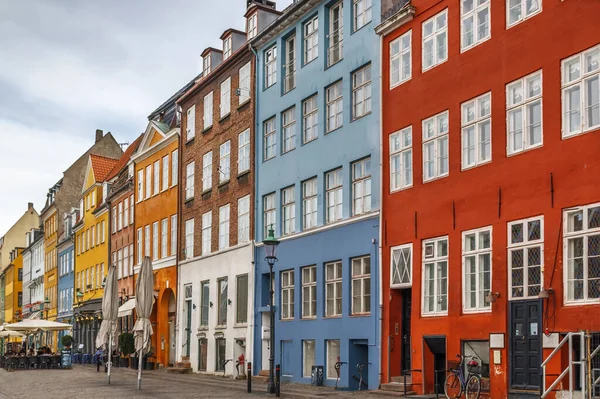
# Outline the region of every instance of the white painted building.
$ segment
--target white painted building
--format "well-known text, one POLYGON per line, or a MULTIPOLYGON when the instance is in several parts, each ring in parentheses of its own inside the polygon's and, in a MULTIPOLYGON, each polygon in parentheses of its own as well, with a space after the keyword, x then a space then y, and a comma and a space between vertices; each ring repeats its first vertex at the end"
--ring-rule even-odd
POLYGON ((32 229, 27 235, 26 243, 27 247, 23 252, 23 318, 40 318, 40 312, 43 308, 44 296, 44 238, 43 231, 32 229))
POLYGON ((188 355, 194 372, 202 372, 237 376, 236 362, 242 353, 245 358, 244 366, 239 368, 240 374, 245 374, 247 362, 252 359, 254 337, 253 290, 253 245, 251 241, 210 254, 180 262, 180 279, 178 307, 178 358, 188 355))

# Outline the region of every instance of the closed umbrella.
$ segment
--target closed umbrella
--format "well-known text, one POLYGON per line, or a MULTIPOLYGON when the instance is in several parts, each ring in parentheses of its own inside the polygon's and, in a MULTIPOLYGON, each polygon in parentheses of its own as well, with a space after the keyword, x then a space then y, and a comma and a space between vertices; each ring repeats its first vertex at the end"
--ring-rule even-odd
POLYGON ((138 372, 137 389, 141 390, 141 372, 143 361, 143 353, 148 351, 150 346, 150 337, 154 333, 149 319, 152 311, 153 301, 154 277, 150 257, 145 256, 143 260, 136 284, 136 304, 135 306, 137 318, 133 329, 135 334, 135 347, 138 352, 138 372))
POLYGON ((108 384, 110 385, 112 351, 113 345, 118 347, 117 328, 117 321, 119 304, 118 303, 118 286, 116 268, 114 264, 109 267, 108 274, 102 300, 102 313, 103 319, 96 340, 96 347, 100 348, 108 344, 108 371, 107 369, 108 384))

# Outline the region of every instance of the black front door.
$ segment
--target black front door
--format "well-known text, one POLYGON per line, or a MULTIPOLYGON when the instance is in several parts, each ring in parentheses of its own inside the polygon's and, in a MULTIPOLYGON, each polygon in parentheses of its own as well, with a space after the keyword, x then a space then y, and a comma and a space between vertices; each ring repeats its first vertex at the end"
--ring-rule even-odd
POLYGON ((402 371, 411 369, 411 313, 412 291, 411 289, 406 289, 402 291, 402 356, 401 363, 402 371))
POLYGON ((537 299, 532 300, 512 301, 510 311, 510 362, 509 366, 511 379, 511 387, 515 389, 538 390, 540 386, 541 344, 541 329, 542 301, 537 299))

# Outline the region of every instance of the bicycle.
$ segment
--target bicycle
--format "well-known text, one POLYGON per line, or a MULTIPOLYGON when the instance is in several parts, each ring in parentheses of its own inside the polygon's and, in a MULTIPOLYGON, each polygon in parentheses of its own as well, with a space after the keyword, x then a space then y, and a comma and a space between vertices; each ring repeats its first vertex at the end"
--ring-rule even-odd
POLYGON ((461 397, 464 391, 466 399, 478 399, 481 391, 481 377, 479 372, 472 371, 478 369, 479 365, 475 356, 463 356, 457 353, 457 356, 460 360, 456 368, 448 370, 449 373, 445 379, 444 392, 447 399, 457 399, 461 397), (463 368, 463 364, 466 359, 472 359, 467 363, 468 369, 468 373, 465 379, 463 368))

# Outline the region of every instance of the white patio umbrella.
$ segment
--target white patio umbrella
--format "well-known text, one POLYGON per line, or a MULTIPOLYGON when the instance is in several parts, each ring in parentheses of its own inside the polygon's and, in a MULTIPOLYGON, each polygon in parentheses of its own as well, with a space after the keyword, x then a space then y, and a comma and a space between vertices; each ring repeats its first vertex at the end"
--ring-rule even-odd
POLYGON ((150 337, 154 333, 149 319, 152 311, 153 301, 154 276, 150 257, 146 256, 143 260, 136 284, 136 309, 137 319, 133 329, 135 336, 135 347, 138 352, 138 370, 137 389, 141 390, 141 373, 143 361, 143 353, 148 351, 150 346, 150 337))
POLYGON ((27 319, 17 323, 9 324, 4 325, 4 329, 8 331, 30 332, 39 331, 37 330, 46 331, 59 331, 68 330, 73 327, 69 324, 56 322, 45 320, 27 319))
POLYGON ((25 337, 25 335, 17 331, 1 331, 0 334, 0 338, 13 338, 18 337, 16 338, 22 337, 20 338, 25 337))
POLYGON ((114 264, 109 267, 108 274, 102 300, 102 315, 103 317, 99 332, 96 339, 96 347, 100 348, 108 344, 108 371, 107 369, 108 384, 110 385, 112 354, 113 345, 118 347, 117 327, 118 307, 119 309, 118 298, 118 285, 117 278, 116 267, 114 264))

